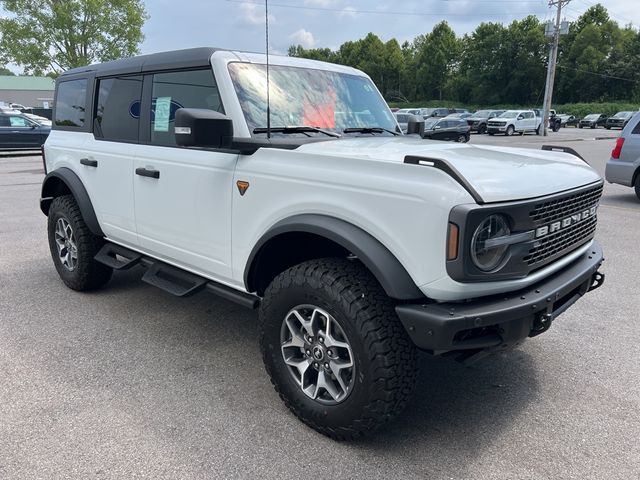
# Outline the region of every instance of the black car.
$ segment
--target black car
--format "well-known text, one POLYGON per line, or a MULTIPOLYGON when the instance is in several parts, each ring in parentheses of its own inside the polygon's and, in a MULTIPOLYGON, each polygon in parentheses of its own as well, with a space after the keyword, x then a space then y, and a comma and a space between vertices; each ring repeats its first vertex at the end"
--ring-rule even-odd
POLYGON ((465 119, 470 127, 471 132, 476 132, 480 134, 486 133, 487 129, 487 121, 492 118, 496 117, 503 113, 506 110, 478 110, 473 114, 465 119))
POLYGON ((578 124, 578 128, 590 128, 594 129, 600 126, 604 126, 607 120, 607 116, 603 114, 589 114, 580 120, 578 124))
POLYGON ((605 126, 606 129, 617 128, 623 129, 636 112, 634 111, 621 111, 610 117, 606 119, 605 126))
POLYGON ((461 143, 468 142, 470 137, 470 128, 465 119, 437 118, 430 118, 425 121, 424 134, 424 138, 434 140, 456 141, 461 143))
POLYGON ((45 142, 51 130, 49 126, 42 125, 30 119, 22 114, 2 112, 0 115, 0 149, 39 149, 45 142))

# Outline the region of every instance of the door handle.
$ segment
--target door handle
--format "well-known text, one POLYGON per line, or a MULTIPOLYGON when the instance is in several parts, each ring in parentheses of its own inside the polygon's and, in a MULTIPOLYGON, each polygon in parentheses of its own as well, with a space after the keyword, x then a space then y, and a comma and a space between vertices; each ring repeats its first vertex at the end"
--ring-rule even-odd
POLYGON ((81 160, 80 158, 80 163, 83 165, 91 167, 98 167, 98 163, 97 160, 94 160, 86 158, 82 158, 81 160))
POLYGON ((160 176, 160 172, 157 170, 142 168, 136 168, 135 172, 137 175, 158 179, 160 176))

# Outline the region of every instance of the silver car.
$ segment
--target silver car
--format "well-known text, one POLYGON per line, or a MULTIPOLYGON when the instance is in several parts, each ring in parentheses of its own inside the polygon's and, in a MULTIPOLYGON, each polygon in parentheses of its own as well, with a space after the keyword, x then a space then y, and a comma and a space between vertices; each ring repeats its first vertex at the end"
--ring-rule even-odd
POLYGON ((636 188, 635 192, 640 200, 640 113, 636 113, 623 130, 617 140, 611 156, 606 165, 605 176, 608 182, 636 188))

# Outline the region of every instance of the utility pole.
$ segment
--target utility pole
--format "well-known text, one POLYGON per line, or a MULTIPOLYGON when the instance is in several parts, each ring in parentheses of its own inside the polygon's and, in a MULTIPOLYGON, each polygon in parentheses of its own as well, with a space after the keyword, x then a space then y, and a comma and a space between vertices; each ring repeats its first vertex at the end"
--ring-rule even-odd
POLYGON ((551 107, 557 57, 558 46, 561 27, 561 14, 563 6, 567 5, 572 0, 549 0, 549 7, 557 6, 557 10, 556 19, 553 32, 553 39, 550 51, 547 73, 543 108, 542 117, 542 127, 540 131, 542 135, 547 136, 547 129, 549 121, 549 115, 551 107))

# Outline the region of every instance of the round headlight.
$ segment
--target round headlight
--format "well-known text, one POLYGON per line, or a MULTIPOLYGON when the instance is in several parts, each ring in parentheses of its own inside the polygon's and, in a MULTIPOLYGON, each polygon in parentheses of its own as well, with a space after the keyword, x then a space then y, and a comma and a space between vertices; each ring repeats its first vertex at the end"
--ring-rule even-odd
POLYGON ((481 270, 487 272, 496 269, 502 262, 509 247, 508 244, 498 245, 492 245, 491 240, 496 238, 510 235, 510 230, 508 222, 504 216, 494 214, 485 219, 477 228, 472 238, 471 247, 471 257, 475 265, 481 270))

